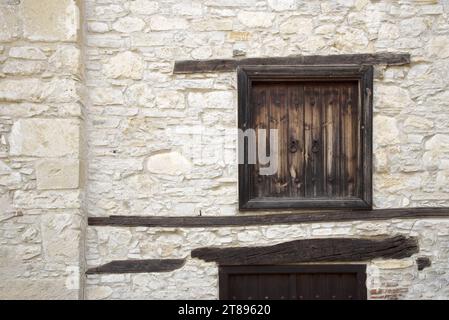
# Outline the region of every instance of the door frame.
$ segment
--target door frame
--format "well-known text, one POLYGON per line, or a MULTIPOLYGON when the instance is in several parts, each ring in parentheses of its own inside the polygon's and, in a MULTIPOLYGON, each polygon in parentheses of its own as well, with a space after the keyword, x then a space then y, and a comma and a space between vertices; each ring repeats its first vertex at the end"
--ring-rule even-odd
POLYGON ((357 300, 367 300, 366 273, 366 264, 325 264, 319 265, 309 264, 307 265, 262 265, 240 266, 219 266, 219 300, 226 300, 229 293, 228 282, 229 284, 229 275, 236 274, 287 274, 316 273, 337 273, 342 274, 347 273, 356 274, 357 282, 357 300))

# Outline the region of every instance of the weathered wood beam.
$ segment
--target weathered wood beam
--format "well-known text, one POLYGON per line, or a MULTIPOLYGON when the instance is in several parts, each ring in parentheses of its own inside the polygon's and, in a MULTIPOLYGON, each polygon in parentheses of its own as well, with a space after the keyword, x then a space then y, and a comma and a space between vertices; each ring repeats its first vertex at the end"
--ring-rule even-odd
POLYGON ((167 272, 175 270, 181 268, 185 263, 185 259, 151 259, 147 260, 121 260, 113 261, 95 268, 91 268, 87 270, 86 274, 110 274, 133 273, 139 273, 162 272, 167 272))
POLYGON ((151 227, 173 227, 188 228, 211 227, 247 226, 262 225, 298 224, 309 223, 331 222, 352 221, 375 220, 404 219, 412 219, 449 218, 449 208, 412 208, 390 209, 383 209, 352 211, 326 211, 283 214, 255 215, 221 216, 193 216, 171 217, 139 216, 120 216, 98 217, 89 217, 88 222, 90 226, 151 227))
POLYGON ((417 265, 417 267, 420 272, 426 268, 431 266, 431 262, 430 258, 426 257, 419 257, 416 259, 417 265))
POLYGON ((217 72, 232 72, 239 66, 264 65, 269 65, 276 66, 283 65, 287 66, 300 65, 346 65, 350 64, 355 65, 374 65, 378 64, 387 65, 404 65, 410 63, 410 54, 406 53, 394 53, 382 52, 384 53, 364 54, 352 54, 330 55, 320 55, 279 57, 232 59, 193 60, 189 60, 175 61, 173 73, 178 74, 217 72))
POLYGON ((254 265, 277 264, 299 263, 316 262, 327 262, 368 261, 375 258, 396 259, 406 258, 419 251, 417 240, 413 238, 407 238, 403 236, 397 236, 380 240, 372 239, 334 238, 297 240, 278 244, 271 246, 249 247, 216 248, 212 247, 195 249, 191 252, 191 256, 209 262, 215 262, 221 265, 254 265))

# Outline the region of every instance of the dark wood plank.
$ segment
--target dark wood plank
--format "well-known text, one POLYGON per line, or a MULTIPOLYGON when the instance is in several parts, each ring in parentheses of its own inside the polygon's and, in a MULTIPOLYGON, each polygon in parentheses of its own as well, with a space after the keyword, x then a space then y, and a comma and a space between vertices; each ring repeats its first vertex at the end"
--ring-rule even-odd
POLYGON ((304 165, 305 179, 304 183, 305 191, 305 198, 311 198, 314 194, 314 186, 313 182, 315 171, 314 173, 312 148, 313 140, 313 112, 314 96, 313 87, 309 83, 304 86, 304 150, 305 148, 304 165))
POLYGON ((265 225, 290 224, 316 223, 323 222, 386 220, 393 219, 420 219, 449 218, 449 208, 445 207, 439 208, 415 208, 383 209, 356 211, 347 210, 333 211, 311 211, 298 213, 284 214, 254 215, 224 216, 202 216, 196 217, 192 216, 170 217, 146 216, 120 216, 98 217, 88 217, 88 223, 91 226, 144 227, 162 227, 171 228, 173 227, 186 228, 219 227, 265 225))
POLYGON ((410 64, 410 54, 406 53, 387 53, 363 54, 322 55, 280 57, 270 58, 255 58, 233 59, 192 60, 175 61, 173 73, 177 74, 196 73, 219 72, 230 72, 235 71, 238 66, 265 65, 319 65, 326 64, 343 65, 347 64, 372 65, 382 64, 383 65, 401 65, 410 64))
POLYGON ((185 259, 151 259, 147 260, 122 260, 112 261, 108 263, 95 268, 91 268, 87 270, 86 274, 111 274, 134 273, 139 273, 162 272, 169 272, 181 268, 185 263, 185 259))
POLYGON ((419 251, 417 239, 413 238, 407 238, 401 235, 390 238, 380 239, 333 238, 296 240, 271 246, 222 248, 210 247, 194 249, 191 253, 192 258, 196 258, 201 259, 207 262, 215 262, 221 265, 257 265, 294 263, 325 262, 366 261, 383 258, 388 259, 399 259, 409 257, 413 254, 419 251))
POLYGON ((418 257, 416 260, 418 270, 421 271, 425 269, 426 268, 431 266, 431 262, 430 258, 426 257, 418 257))
POLYGON ((232 300, 237 299, 247 300, 260 299, 281 300, 285 299, 292 300, 321 300, 325 299, 344 300, 365 300, 367 295, 366 280, 366 265, 354 264, 347 265, 337 264, 330 264, 322 265, 313 264, 309 265, 269 265, 219 266, 219 287, 220 299, 232 300))
POLYGON ((287 107, 289 111, 288 122, 288 136, 289 142, 287 165, 290 183, 288 187, 290 197, 304 197, 305 186, 304 181, 304 172, 305 174, 304 165, 304 86, 298 83, 296 85, 288 87, 288 105, 287 107))

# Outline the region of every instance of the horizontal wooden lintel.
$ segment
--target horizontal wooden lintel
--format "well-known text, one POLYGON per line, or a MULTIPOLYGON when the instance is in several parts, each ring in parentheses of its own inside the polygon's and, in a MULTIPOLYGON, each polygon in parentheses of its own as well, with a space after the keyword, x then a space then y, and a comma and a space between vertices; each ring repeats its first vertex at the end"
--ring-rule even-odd
POLYGON ((401 235, 395 237, 380 239, 336 238, 308 239, 291 241, 269 246, 220 248, 216 247, 210 247, 194 249, 191 254, 192 258, 197 258, 209 262, 215 262, 221 265, 256 265, 279 264, 301 263, 318 262, 354 262, 367 261, 380 258, 387 259, 400 259, 409 257, 419 251, 418 243, 415 238, 407 238, 401 235))
POLYGON ((382 209, 351 211, 338 211, 310 212, 283 214, 252 215, 224 216, 193 216, 171 217, 141 216, 120 216, 98 217, 89 217, 88 222, 90 226, 107 226, 130 227, 175 227, 184 228, 217 227, 245 226, 266 225, 295 224, 329 222, 373 220, 406 219, 449 218, 449 207, 441 208, 416 208, 382 209))
POLYGON ((404 65, 410 63, 410 54, 406 53, 397 53, 381 52, 383 53, 363 54, 351 54, 329 55, 315 55, 305 56, 299 55, 295 56, 283 57, 250 58, 238 59, 222 59, 200 60, 184 60, 175 62, 173 73, 178 74, 203 73, 216 72, 232 72, 239 66, 269 65, 278 66, 283 65, 287 66, 302 65, 375 65, 379 64, 384 65, 404 65))
POLYGON ((112 261, 106 264, 102 265, 98 267, 88 269, 87 274, 110 274, 133 273, 139 273, 162 272, 167 272, 175 270, 181 268, 185 263, 185 259, 150 259, 148 260, 122 260, 112 261))

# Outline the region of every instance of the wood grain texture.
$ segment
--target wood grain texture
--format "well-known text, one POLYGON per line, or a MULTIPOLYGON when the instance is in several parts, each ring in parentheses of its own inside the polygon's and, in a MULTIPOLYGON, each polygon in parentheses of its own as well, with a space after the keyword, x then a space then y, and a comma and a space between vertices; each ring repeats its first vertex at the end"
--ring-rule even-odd
MULTIPOLYGON (((261 172, 259 162, 239 164, 239 210, 246 210, 310 208, 314 209, 321 208, 334 209, 347 207, 368 209, 372 207, 372 134, 372 96, 364 94, 372 91, 372 66, 306 66, 296 67, 250 66, 238 67, 239 128, 244 131, 248 129, 278 129, 278 171, 274 175, 264 176, 261 172)), ((247 144, 242 147, 245 156, 252 153, 247 144)))
POLYGON ((214 228, 219 227, 269 225, 285 225, 309 223, 350 221, 368 221, 396 219, 420 219, 449 218, 449 208, 402 208, 398 209, 383 209, 356 211, 347 210, 339 211, 313 211, 297 213, 285 214, 253 215, 196 217, 192 216, 171 217, 141 216, 120 216, 98 217, 88 217, 89 226, 145 227, 164 228, 170 228, 174 227, 183 228, 198 228, 209 227, 214 228))
POLYGON ((303 265, 223 266, 219 266, 219 296, 221 300, 337 300, 363 300, 367 299, 366 278, 366 265, 362 264, 313 264, 307 265, 303 265))
POLYGON ((237 67, 241 66, 262 65, 316 65, 325 64, 344 65, 348 64, 359 65, 374 65, 378 64, 387 65, 401 65, 410 64, 410 54, 406 53, 386 53, 366 54, 353 54, 331 55, 292 56, 288 57, 262 58, 226 59, 198 60, 191 60, 175 61, 173 73, 178 74, 198 73, 219 72, 231 72, 235 71, 237 67))
POLYGON ((172 271, 181 268, 185 263, 185 259, 150 259, 148 260, 121 260, 113 261, 98 267, 88 269, 87 274, 111 274, 134 273, 166 272, 172 271))
POLYGON ((201 259, 207 262, 215 262, 221 265, 256 265, 279 264, 297 263, 320 262, 343 262, 352 261, 356 262, 382 258, 387 259, 399 259, 409 257, 413 254, 419 251, 417 239, 411 238, 407 238, 401 235, 390 238, 380 239, 331 238, 298 240, 282 243, 271 246, 249 247, 216 248, 212 247, 194 249, 191 253, 192 258, 196 258, 201 259))

